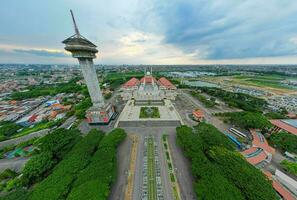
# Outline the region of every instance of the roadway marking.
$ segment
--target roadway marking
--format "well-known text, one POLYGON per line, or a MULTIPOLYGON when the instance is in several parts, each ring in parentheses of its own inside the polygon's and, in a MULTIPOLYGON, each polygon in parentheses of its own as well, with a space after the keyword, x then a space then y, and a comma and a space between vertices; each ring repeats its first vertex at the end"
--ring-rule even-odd
POLYGON ((137 149, 139 140, 139 136, 135 135, 129 135, 130 139, 132 140, 132 144, 130 160, 129 172, 128 173, 127 186, 125 191, 125 195, 124 199, 127 200, 132 200, 133 194, 134 181, 135 167, 137 156, 137 149))

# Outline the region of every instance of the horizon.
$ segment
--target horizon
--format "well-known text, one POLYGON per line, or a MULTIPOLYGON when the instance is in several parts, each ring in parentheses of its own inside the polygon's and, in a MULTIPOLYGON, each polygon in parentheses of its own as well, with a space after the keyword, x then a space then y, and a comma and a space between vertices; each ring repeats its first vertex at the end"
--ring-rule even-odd
POLYGON ((110 1, 103 5, 94 0, 87 0, 83 2, 66 0, 60 1, 40 2, 36 0, 30 0, 23 2, 14 0, 2 3, 0 18, 3 30, 0 34, 0 63, 15 64, 77 64, 70 54, 64 51, 62 41, 73 34, 74 30, 69 10, 73 9, 77 24, 81 34, 98 46, 99 52, 94 62, 98 65, 218 65, 274 65, 296 65, 297 53, 297 28, 294 24, 297 20, 297 2, 289 0, 284 2, 266 0, 259 2, 254 0, 246 2, 240 2, 233 0, 226 2, 222 0, 216 1, 186 1, 176 0, 169 2, 128 0, 130 2, 110 1))

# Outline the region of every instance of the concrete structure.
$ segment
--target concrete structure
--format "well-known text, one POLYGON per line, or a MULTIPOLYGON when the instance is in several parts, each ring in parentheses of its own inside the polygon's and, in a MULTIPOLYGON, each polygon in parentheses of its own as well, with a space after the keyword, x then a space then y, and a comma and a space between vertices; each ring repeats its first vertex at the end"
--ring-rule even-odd
POLYGON ((178 113, 174 107, 170 100, 165 100, 163 105, 153 106, 158 108, 160 114, 160 118, 140 118, 140 110, 142 106, 140 105, 135 105, 135 101, 133 100, 129 100, 125 106, 119 117, 119 119, 115 125, 115 127, 142 127, 146 126, 147 127, 168 126, 178 126, 182 124, 183 124, 181 119, 178 113))
POLYGON ((96 58, 96 54, 98 51, 93 43, 88 40, 81 35, 80 34, 75 21, 72 11, 71 12, 75 30, 75 34, 62 42, 66 45, 65 50, 71 52, 73 57, 78 59, 84 78, 86 82, 87 86, 93 105, 87 112, 86 116, 89 123, 94 124, 108 124, 115 114, 115 110, 114 110, 113 106, 104 103, 104 99, 101 92, 95 69, 93 63, 93 59, 96 58))

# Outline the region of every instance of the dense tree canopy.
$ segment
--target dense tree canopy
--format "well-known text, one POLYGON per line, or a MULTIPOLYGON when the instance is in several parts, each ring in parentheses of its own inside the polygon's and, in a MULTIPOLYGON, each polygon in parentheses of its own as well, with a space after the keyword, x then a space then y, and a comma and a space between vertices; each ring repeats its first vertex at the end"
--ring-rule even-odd
POLYGON ((271 127, 271 123, 269 122, 265 116, 260 113, 256 112, 251 112, 245 111, 241 112, 236 112, 222 113, 218 115, 224 117, 227 121, 242 128, 248 129, 252 128, 261 129, 269 128, 271 127))
POLYGON ((273 133, 269 138, 269 142, 274 146, 277 148, 281 149, 282 151, 286 151, 297 154, 297 136, 286 132, 281 132, 277 133, 273 133))
POLYGON ((31 86, 27 88, 30 91, 22 92, 16 92, 12 93, 11 98, 15 100, 21 100, 25 99, 38 97, 40 96, 55 95, 61 93, 75 93, 81 91, 83 87, 75 83, 79 79, 73 79, 66 83, 61 83, 54 86, 48 85, 35 86, 31 86))
POLYGON ((77 143, 74 146, 64 157, 63 160, 58 163, 51 174, 35 187, 29 197, 30 200, 38 200, 42 199, 53 200, 58 200, 65 199, 65 196, 70 189, 71 189, 71 185, 75 179, 77 174, 86 167, 89 163, 93 155, 96 150, 99 143, 104 135, 93 129, 91 132, 77 143))
POLYGON ((186 155, 191 161, 191 167, 192 173, 195 178, 195 189, 198 199, 212 200, 221 199, 251 199, 255 200, 270 199, 276 199, 276 196, 271 184, 260 170, 249 164, 239 153, 234 150, 235 148, 228 138, 211 125, 205 123, 201 123, 193 129, 186 126, 177 127, 177 142, 183 149, 186 155))
POLYGON ((63 157, 72 147, 80 138, 78 130, 73 130, 57 129, 52 133, 45 136, 39 140, 37 145, 39 150, 39 154, 33 156, 26 164, 22 172, 23 173, 22 178, 23 183, 26 185, 42 180, 46 176, 56 163, 58 163, 63 157))
POLYGON ((217 88, 210 88, 204 87, 199 89, 203 90, 202 91, 210 95, 218 98, 222 100, 228 104, 229 106, 238 108, 242 109, 246 111, 262 111, 265 106, 266 106, 267 102, 264 100, 247 94, 239 93, 235 93, 224 90, 217 88))

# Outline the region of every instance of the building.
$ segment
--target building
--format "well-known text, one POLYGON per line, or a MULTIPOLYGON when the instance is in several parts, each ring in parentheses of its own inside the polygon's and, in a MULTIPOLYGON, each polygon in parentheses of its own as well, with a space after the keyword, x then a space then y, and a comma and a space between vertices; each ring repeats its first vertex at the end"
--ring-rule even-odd
POLYGON ((142 103, 147 101, 151 101, 153 103, 161 103, 164 99, 175 100, 176 94, 176 87, 168 80, 164 77, 163 77, 158 80, 152 75, 152 70, 150 73, 149 71, 144 73, 146 74, 139 80, 133 77, 128 81, 124 84, 123 84, 121 89, 122 91, 121 96, 123 100, 129 100, 133 99, 136 100, 136 103, 142 103))
POLYGON ((270 120, 270 121, 274 126, 271 130, 270 132, 273 133, 283 131, 293 134, 297 136, 297 119, 284 119, 282 120, 270 120))
POLYGON ((97 50, 95 45, 80 34, 73 15, 71 10, 72 19, 74 24, 75 30, 75 34, 62 42, 66 45, 64 50, 71 52, 73 57, 78 59, 89 93, 91 98, 92 104, 93 104, 91 108, 86 111, 86 116, 88 123, 93 124, 107 124, 114 118, 116 114, 114 106, 104 102, 104 100, 99 84, 97 77, 96 71, 94 67, 93 60, 96 56, 97 50))
POLYGON ((193 117, 196 121, 200 122, 204 120, 204 114, 202 110, 198 109, 197 109, 192 112, 193 117))
POLYGON ((152 75, 152 71, 145 72, 143 77, 139 80, 135 78, 132 78, 121 86, 121 95, 122 99, 127 101, 127 102, 120 115, 118 120, 115 125, 115 127, 155 127, 168 126, 175 127, 183 124, 182 120, 171 101, 171 100, 175 100, 176 92, 176 88, 170 81, 163 77, 158 80, 152 75), (154 109, 158 116, 153 117, 149 115, 142 117, 143 113, 148 113, 154 109))

